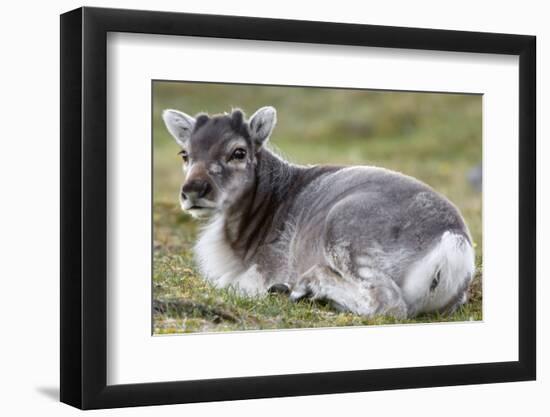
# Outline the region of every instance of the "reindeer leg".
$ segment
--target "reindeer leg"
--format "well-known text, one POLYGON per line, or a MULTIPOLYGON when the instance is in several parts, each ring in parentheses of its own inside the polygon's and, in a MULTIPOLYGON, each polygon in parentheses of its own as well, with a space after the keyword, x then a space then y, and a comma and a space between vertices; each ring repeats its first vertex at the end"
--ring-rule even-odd
POLYGON ((297 301, 305 297, 315 300, 327 300, 337 309, 341 311, 347 311, 367 317, 372 317, 376 315, 386 315, 404 319, 407 315, 407 307, 396 284, 391 279, 383 277, 376 279, 368 279, 351 276, 346 276, 328 266, 316 265, 301 276, 290 294, 290 300, 297 301))

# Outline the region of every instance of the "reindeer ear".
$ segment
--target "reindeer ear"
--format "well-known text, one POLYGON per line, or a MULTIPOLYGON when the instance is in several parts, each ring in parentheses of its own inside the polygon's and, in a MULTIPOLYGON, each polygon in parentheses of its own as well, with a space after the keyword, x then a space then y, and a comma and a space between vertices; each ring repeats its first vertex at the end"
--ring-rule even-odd
POLYGON ((270 106, 266 106, 259 109, 252 115, 249 121, 250 134, 258 146, 262 146, 269 138, 276 123, 276 109, 270 106))
POLYGON ((195 118, 176 110, 168 109, 163 111, 162 117, 169 132, 180 146, 184 147, 190 137, 195 125, 195 118))

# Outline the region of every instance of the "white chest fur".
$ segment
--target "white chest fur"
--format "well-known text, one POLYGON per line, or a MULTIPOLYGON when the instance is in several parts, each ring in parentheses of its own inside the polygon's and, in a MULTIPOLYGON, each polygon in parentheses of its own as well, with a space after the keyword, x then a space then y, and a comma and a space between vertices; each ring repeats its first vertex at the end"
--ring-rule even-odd
POLYGON ((232 287, 241 292, 247 295, 256 295, 265 294, 267 289, 265 282, 256 265, 248 266, 244 265, 242 261, 235 253, 225 238, 224 227, 224 220, 223 216, 218 216, 203 229, 195 246, 195 254, 202 276, 218 288, 232 287))

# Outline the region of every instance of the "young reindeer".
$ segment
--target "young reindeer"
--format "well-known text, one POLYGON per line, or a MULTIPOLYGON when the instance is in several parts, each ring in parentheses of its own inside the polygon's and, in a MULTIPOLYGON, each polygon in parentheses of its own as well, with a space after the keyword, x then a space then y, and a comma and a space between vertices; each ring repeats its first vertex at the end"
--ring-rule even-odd
POLYGON ((474 252, 468 228, 456 207, 444 197, 416 179, 386 169, 369 166, 302 166, 291 164, 269 150, 266 145, 276 123, 276 110, 272 107, 262 107, 246 121, 240 109, 225 115, 209 116, 203 113, 193 117, 175 110, 164 110, 163 118, 168 130, 180 146, 185 178, 180 195, 181 208, 193 216, 206 221, 195 248, 197 261, 203 276, 217 287, 232 287, 245 294, 255 296, 274 291, 288 293, 293 301, 306 297, 328 301, 338 309, 365 316, 390 315, 399 318, 411 317, 422 312, 450 312, 467 301, 467 290, 474 274, 474 252))

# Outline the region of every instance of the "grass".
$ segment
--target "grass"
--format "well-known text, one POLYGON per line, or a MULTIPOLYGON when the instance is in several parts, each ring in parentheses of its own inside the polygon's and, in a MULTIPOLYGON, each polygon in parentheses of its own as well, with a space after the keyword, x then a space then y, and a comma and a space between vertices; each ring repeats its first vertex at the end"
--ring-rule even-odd
POLYGON ((482 248, 481 195, 470 186, 466 179, 467 172, 481 160, 481 96, 428 94, 365 92, 318 89, 306 89, 172 83, 158 83, 154 89, 153 103, 154 167, 154 265, 153 269, 154 333, 159 334, 340 326, 482 320, 482 248), (198 230, 197 224, 178 208, 177 195, 181 179, 177 149, 165 131, 159 118, 162 108, 178 108, 190 113, 206 110, 217 112, 228 110, 237 103, 249 113, 263 105, 273 103, 279 110, 279 124, 273 136, 273 143, 283 155, 295 162, 311 163, 367 164, 383 166, 417 177, 448 197, 460 208, 470 228, 476 248, 477 272, 470 290, 470 302, 450 316, 424 315, 405 320, 397 320, 387 317, 366 318, 347 313, 336 312, 326 305, 306 300, 294 304, 283 295, 271 295, 261 298, 242 297, 230 289, 215 289, 200 277, 193 260, 192 249, 198 230))

